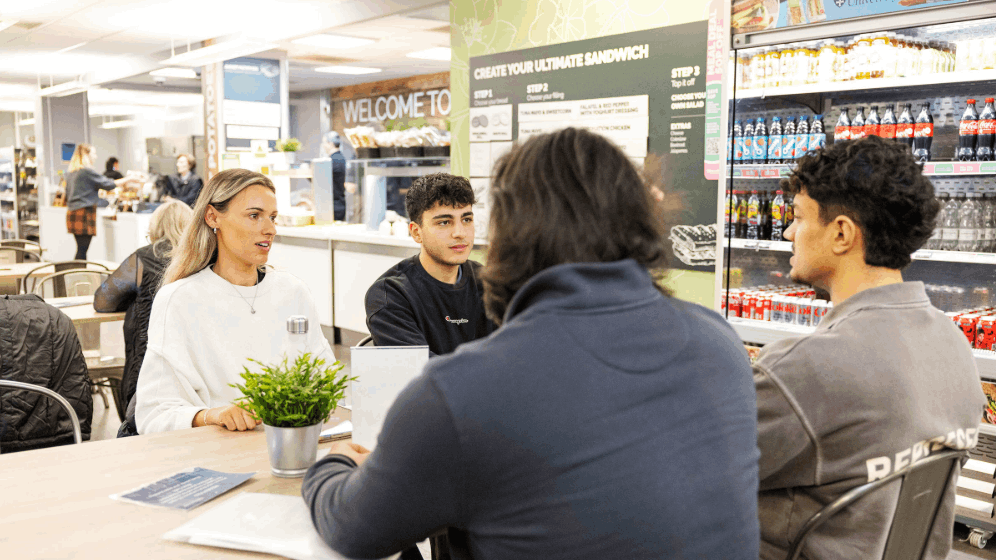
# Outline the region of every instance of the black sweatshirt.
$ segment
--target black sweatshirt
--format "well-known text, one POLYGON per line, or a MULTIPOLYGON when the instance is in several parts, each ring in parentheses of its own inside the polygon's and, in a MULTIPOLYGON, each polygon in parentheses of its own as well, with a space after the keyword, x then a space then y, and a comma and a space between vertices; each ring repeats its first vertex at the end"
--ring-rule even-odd
POLYGON ((376 346, 428 346, 432 356, 451 353, 461 344, 487 336, 496 329, 495 324, 486 318, 482 299, 483 289, 479 274, 480 264, 469 260, 461 266, 460 277, 456 284, 448 284, 435 279, 424 269, 417 255, 402 261, 384 273, 368 290, 365 301, 368 328, 376 346))

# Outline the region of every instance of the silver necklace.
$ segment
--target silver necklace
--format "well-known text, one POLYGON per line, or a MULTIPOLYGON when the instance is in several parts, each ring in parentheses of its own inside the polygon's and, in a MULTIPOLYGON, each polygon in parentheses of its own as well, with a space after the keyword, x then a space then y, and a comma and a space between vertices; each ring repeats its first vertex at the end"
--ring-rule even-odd
POLYGON ((239 292, 237 288, 233 285, 233 289, 235 289, 240 298, 247 303, 251 310, 251 314, 255 314, 256 312, 254 308, 254 304, 258 293, 258 287, 259 283, 258 279, 255 285, 254 295, 251 303, 239 292))

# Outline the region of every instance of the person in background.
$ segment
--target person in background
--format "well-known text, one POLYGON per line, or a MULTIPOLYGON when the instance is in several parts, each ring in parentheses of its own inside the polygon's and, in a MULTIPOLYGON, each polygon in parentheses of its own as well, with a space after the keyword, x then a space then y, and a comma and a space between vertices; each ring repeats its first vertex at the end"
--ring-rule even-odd
POLYGON ((66 224, 68 233, 74 235, 77 246, 75 260, 85 260, 91 240, 96 234, 96 210, 101 190, 112 190, 118 187, 136 188, 141 186, 139 182, 127 178, 111 179, 100 174, 93 167, 97 156, 96 149, 88 144, 82 143, 77 145, 69 164, 66 180, 67 190, 66 196, 67 204, 66 224))
POLYGON ((346 159, 340 149, 342 142, 339 133, 332 131, 325 135, 322 146, 325 156, 331 158, 333 200, 334 220, 340 221, 346 219, 346 191, 345 187, 346 173, 346 159))
POLYGON ((164 195, 164 200, 178 200, 193 208, 203 187, 202 179, 194 173, 196 166, 196 160, 190 154, 182 154, 177 157, 176 163, 177 175, 168 175, 168 185, 164 195))
MULTIPOLYGON (((981 409, 986 405, 974 356, 963 334, 943 313, 931 305, 922 282, 904 282, 901 270, 911 264, 911 255, 931 237, 939 207, 933 187, 905 146, 875 137, 837 143, 802 157, 782 188, 795 195, 795 220, 783 235, 793 244, 791 279, 828 291, 835 305, 810 336, 786 339, 764 346, 753 369, 758 403, 758 445, 761 451, 759 508, 762 560, 782 560, 801 527, 819 510, 853 488, 884 477, 944 448, 965 449, 975 445, 981 409)), ((835 516, 809 536, 804 554, 808 559, 881 558, 897 504, 898 484, 871 494, 835 516)), ((925 559, 944 560, 952 546, 957 468, 943 499, 925 559)))
POLYGON ((608 140, 585 130, 570 129, 532 137, 497 162, 493 184, 488 259, 483 274, 487 314, 503 325, 488 338, 464 344, 451 355, 430 359, 422 375, 406 387, 390 407, 373 453, 355 444, 339 443, 305 475, 302 492, 318 532, 341 555, 360 558, 385 557, 446 527, 453 557, 478 559, 653 559, 758 560, 756 409, 748 357, 738 336, 718 313, 671 297, 654 279, 665 265, 668 245, 661 212, 629 158, 608 140))
POLYGON ((113 180, 121 179, 123 176, 119 170, 119 160, 115 157, 111 156, 107 161, 105 165, 105 169, 104 176, 113 180))
POLYGON ((157 208, 151 217, 148 236, 150 244, 140 248, 133 253, 103 282, 94 295, 94 307, 96 311, 109 313, 126 311, 123 329, 125 338, 125 362, 121 388, 122 404, 126 406, 134 395, 139 373, 146 351, 149 320, 153 301, 174 246, 178 246, 183 232, 191 218, 192 212, 188 206, 178 201, 170 201, 157 208))
POLYGON ((473 205, 476 200, 468 179, 444 173, 437 173, 418 178, 406 195, 406 205, 411 221, 408 225, 412 239, 422 247, 418 255, 405 259, 387 271, 368 289, 365 299, 368 329, 376 346, 428 346, 432 356, 451 353, 461 344, 486 336, 497 328, 485 313, 479 263, 469 260, 475 237, 473 205))
POLYGON ((282 359, 287 318, 293 315, 303 315, 309 318, 308 352, 330 365, 336 361, 329 343, 322 334, 317 309, 306 284, 286 272, 264 269, 275 234, 277 210, 274 184, 265 175, 242 169, 223 170, 210 180, 195 207, 192 218, 165 271, 161 287, 154 300, 149 321, 147 350, 138 380, 136 395, 136 422, 140 435, 214 424, 232 430, 253 430, 260 421, 231 402, 242 395, 229 384, 242 381, 240 375, 251 359, 270 364, 282 359))

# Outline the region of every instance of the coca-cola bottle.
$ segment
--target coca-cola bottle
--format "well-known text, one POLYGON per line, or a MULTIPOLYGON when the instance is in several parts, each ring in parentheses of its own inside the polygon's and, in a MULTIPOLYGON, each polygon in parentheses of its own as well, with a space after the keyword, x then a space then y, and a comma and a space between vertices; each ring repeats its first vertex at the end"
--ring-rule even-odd
POLYGON ((846 108, 841 111, 840 116, 835 126, 834 133, 834 142, 836 142, 850 139, 850 129, 851 123, 848 114, 848 110, 846 108))
POLYGON ((974 99, 967 99, 967 107, 961 119, 959 126, 959 146, 956 153, 956 159, 960 161, 973 161, 975 158, 976 145, 978 133, 979 119, 976 109, 974 99))
POLYGON ((886 107, 885 112, 882 118, 879 128, 879 136, 885 139, 895 139, 896 133, 896 119, 893 107, 891 105, 886 107))
POLYGON ((912 149, 914 143, 915 127, 914 120, 912 116, 912 104, 906 104, 903 111, 898 118, 895 138, 897 142, 902 142, 906 144, 912 149))
POLYGON ((878 114, 878 106, 871 106, 869 114, 865 122, 864 129, 864 137, 875 136, 879 136, 880 120, 878 114))
POLYGON ((994 109, 994 98, 990 97, 985 100, 986 104, 980 116, 979 121, 978 135, 976 151, 976 159, 979 161, 990 161, 994 160, 994 150, 996 150, 994 143, 996 139, 996 109, 994 109))
POLYGON ((913 155, 918 162, 928 162, 931 158, 930 150, 934 132, 934 125, 929 103, 924 103, 915 123, 914 132, 914 148, 913 155))
POLYGON ((851 139, 857 140, 865 137, 865 128, 864 130, 865 121, 863 113, 863 108, 859 107, 854 117, 851 122, 851 139))

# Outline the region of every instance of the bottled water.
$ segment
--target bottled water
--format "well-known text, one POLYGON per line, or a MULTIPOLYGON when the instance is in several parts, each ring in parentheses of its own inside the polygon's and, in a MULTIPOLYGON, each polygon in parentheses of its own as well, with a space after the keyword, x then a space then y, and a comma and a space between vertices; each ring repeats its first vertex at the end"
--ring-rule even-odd
POLYGON ((937 196, 940 206, 940 210, 936 218, 935 227, 932 236, 925 244, 923 248, 930 250, 938 250, 942 248, 943 224, 944 215, 946 206, 950 200, 950 194, 943 192, 937 196))
POLYGON ((996 247, 996 204, 994 204, 993 193, 985 193, 982 204, 984 242, 978 251, 989 252, 993 252, 996 247))
POLYGON ((957 197, 950 198, 942 210, 940 219, 942 231, 939 249, 944 250, 956 250, 958 244, 959 232, 959 212, 961 203, 958 197, 965 197, 964 193, 959 193, 957 197))
POLYGON ((959 225, 958 242, 956 248, 959 251, 971 252, 975 251, 978 241, 978 224, 979 210, 972 197, 968 197, 965 193, 959 193, 958 198, 962 200, 959 210, 959 225))

